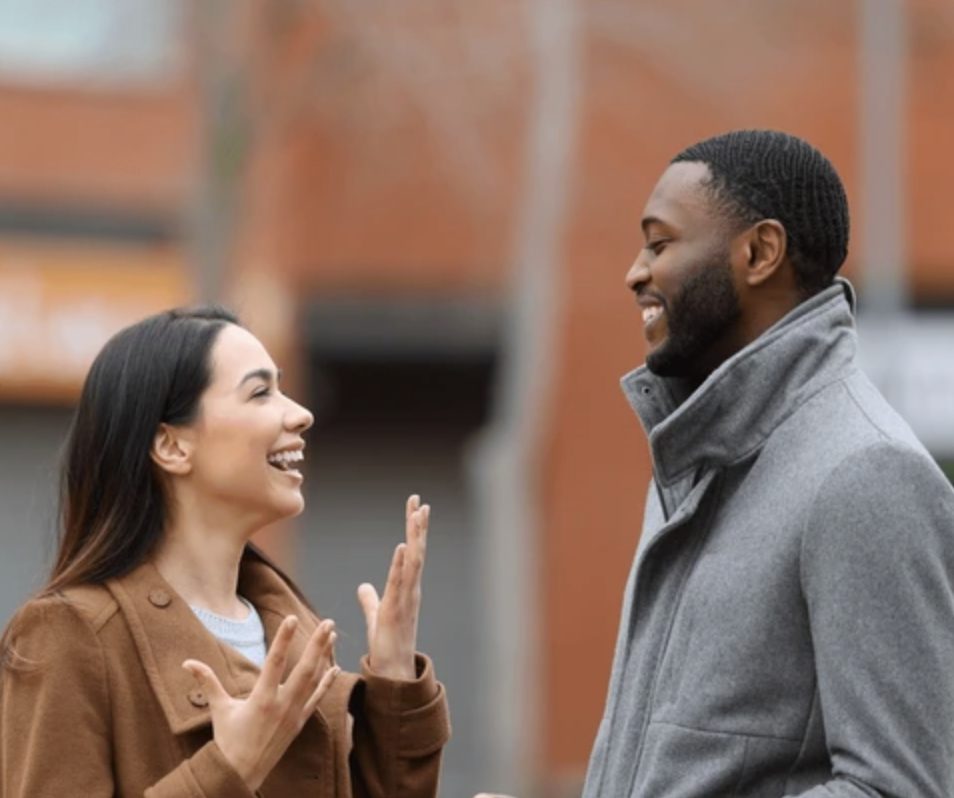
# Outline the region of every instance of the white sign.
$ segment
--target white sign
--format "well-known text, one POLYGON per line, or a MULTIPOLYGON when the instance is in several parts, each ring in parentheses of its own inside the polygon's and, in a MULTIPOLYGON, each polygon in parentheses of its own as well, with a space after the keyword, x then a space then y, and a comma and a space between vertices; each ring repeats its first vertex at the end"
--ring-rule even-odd
POLYGON ((20 80, 89 85, 118 85, 166 83, 183 63, 184 6, 181 0, 0 0, 0 71, 5 77, 20 80))
POLYGON ((862 318, 859 322, 860 354, 862 366, 891 404, 910 425, 916 434, 936 457, 954 458, 954 313, 921 312, 904 314, 888 319, 862 318))

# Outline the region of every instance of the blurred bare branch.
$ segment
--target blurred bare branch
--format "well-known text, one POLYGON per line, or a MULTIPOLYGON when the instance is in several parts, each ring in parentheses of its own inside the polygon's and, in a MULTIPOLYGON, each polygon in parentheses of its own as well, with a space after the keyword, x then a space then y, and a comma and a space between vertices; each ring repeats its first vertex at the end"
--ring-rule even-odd
POLYGON ((329 38, 314 64, 313 106, 329 126, 345 129, 361 148, 365 163, 380 177, 403 167, 390 154, 387 142, 392 132, 422 120, 447 168, 447 175, 480 198, 495 197, 506 177, 494 152, 502 121, 518 118, 526 74, 525 0, 502 3, 475 3, 464 0, 419 0, 397 4, 379 0, 317 0, 328 20, 329 38))

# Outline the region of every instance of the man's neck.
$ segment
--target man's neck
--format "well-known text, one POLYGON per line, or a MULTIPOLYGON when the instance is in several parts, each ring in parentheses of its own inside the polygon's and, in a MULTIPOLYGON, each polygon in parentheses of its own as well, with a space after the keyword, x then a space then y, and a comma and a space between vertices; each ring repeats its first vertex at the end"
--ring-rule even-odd
POLYGON ((803 299, 792 291, 766 291, 760 303, 749 311, 740 321, 739 326, 728 336, 721 340, 715 341, 706 356, 701 360, 699 369, 687 378, 693 393, 723 363, 751 344, 800 305, 803 299))

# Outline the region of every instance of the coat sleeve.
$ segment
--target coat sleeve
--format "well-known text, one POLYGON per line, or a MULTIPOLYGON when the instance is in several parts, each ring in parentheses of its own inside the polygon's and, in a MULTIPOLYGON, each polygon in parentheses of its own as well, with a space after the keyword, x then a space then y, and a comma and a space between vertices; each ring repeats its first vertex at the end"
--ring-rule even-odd
POLYGON ((800 794, 801 798, 853 798, 889 796, 944 798, 954 795, 954 492, 934 463, 920 450, 886 441, 851 456, 830 475, 820 493, 803 540, 801 572, 815 652, 818 693, 833 776, 828 782, 800 794))
POLYGON ((16 616, 9 629, 0 686, 0 762, 2 766, 2 795, 8 798, 51 798, 68 795, 82 795, 91 798, 111 798, 114 794, 111 760, 110 711, 103 655, 93 631, 61 597, 50 597, 31 601, 16 616))
MULTIPOLYGON (((11 626, 5 666, 0 677, 0 794, 6 798, 58 798, 69 795, 81 795, 85 798, 112 798, 118 791, 113 779, 111 710, 105 660, 98 636, 81 615, 65 600, 56 596, 31 601, 20 611, 11 626)), ((146 798, 255 798, 212 741, 144 792, 146 798)))
POLYGON ((144 798, 256 798, 261 794, 252 792, 224 756, 214 741, 210 741, 159 781, 145 791, 144 798))
POLYGON ((450 738, 449 716, 443 686, 435 680, 432 662, 420 653, 416 658, 417 678, 412 681, 397 681, 377 676, 371 671, 366 656, 362 662, 363 683, 353 694, 351 712, 354 717, 353 746, 351 757, 352 782, 354 798, 433 798, 437 796, 442 748, 450 738))

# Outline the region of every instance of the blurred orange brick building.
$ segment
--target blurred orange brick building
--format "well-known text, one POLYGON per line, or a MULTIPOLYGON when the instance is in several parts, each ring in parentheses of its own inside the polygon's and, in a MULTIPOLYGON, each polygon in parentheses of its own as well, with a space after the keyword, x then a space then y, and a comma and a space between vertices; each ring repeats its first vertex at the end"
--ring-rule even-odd
MULTIPOLYGON (((563 110, 539 69, 546 61, 535 48, 554 46, 532 32, 547 4, 495 2, 477 4, 413 2, 400 11, 383 4, 239 3, 246 13, 210 21, 187 5, 175 67, 147 86, 22 81, 0 72, 0 303, 17 298, 25 261, 45 280, 43 313, 54 315, 79 297, 104 297, 117 313, 114 327, 156 308, 214 293, 230 298, 283 357, 308 366, 303 325, 311 303, 384 297, 492 307, 491 338, 496 358, 507 358, 509 313, 534 284, 553 302, 544 333, 550 344, 526 484, 538 518, 522 574, 533 593, 519 654, 501 649, 485 661, 497 669, 526 668, 527 703, 511 708, 523 760, 508 767, 542 795, 574 794, 603 706, 623 584, 632 558, 650 466, 642 434, 616 387, 619 376, 642 361, 641 324, 622 278, 640 246, 639 217, 644 200, 670 157, 694 140, 734 127, 776 127, 806 137, 831 157, 848 186, 855 231, 863 229, 858 8, 824 1, 630 4, 595 0, 554 3, 552 13, 570 15, 562 47, 550 55, 574 65, 563 110), (522 242, 532 241, 534 146, 547 101, 571 128, 557 186, 563 191, 552 259, 529 288, 518 281, 522 242), (78 276, 64 294, 63 270, 78 276)), ((950 195, 954 173, 954 14, 944 0, 907 0, 903 240, 905 278, 913 306, 954 308, 954 228, 950 195)), ((87 346, 72 365, 48 358, 49 340, 20 320, 16 358, 0 359, 0 400, 60 403, 74 396, 87 346), (34 375, 23 358, 42 364, 34 375)), ((846 272, 864 288, 864 264, 855 248, 846 272)), ((495 768, 506 753, 485 758, 495 768)))

